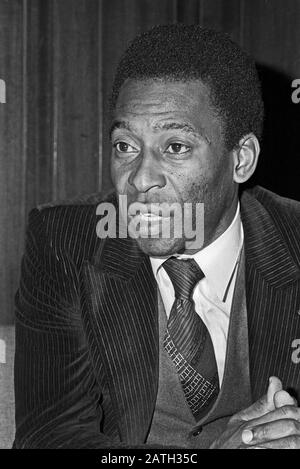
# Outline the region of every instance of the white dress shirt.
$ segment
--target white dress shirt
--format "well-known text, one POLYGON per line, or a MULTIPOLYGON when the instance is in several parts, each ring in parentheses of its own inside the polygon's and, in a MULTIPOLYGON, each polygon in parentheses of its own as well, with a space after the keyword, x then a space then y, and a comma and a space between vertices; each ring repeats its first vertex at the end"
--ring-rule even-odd
MULTIPOLYGON (((193 297, 197 314, 201 317, 208 329, 213 343, 217 364, 220 383, 220 387, 223 379, 225 362, 230 314, 237 271, 237 266, 243 242, 243 229, 240 217, 240 208, 238 204, 235 216, 231 224, 223 234, 218 237, 215 241, 203 249, 192 255, 188 255, 184 254, 176 256, 180 259, 189 258, 193 258, 198 264, 205 276, 197 285, 194 290, 193 297)), ((162 265, 166 258, 150 258, 153 270, 161 295, 167 316, 169 316, 175 297, 173 285, 168 275, 162 265)))

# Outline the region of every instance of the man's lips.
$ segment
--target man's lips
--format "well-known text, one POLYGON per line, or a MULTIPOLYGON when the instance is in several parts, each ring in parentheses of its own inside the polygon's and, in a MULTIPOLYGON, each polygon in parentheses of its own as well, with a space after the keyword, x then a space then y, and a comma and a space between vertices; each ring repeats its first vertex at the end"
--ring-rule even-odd
POLYGON ((132 218, 138 216, 145 220, 154 221, 159 220, 163 218, 170 218, 171 213, 168 213, 168 217, 164 216, 163 209, 162 211, 161 203, 152 203, 144 204, 139 202, 135 202, 131 204, 130 204, 128 208, 128 216, 132 218))
POLYGON ((145 221, 150 222, 157 222, 163 219, 163 217, 162 216, 154 215, 153 213, 149 213, 149 212, 147 213, 134 215, 130 215, 130 218, 137 220, 140 220, 141 222, 145 221))

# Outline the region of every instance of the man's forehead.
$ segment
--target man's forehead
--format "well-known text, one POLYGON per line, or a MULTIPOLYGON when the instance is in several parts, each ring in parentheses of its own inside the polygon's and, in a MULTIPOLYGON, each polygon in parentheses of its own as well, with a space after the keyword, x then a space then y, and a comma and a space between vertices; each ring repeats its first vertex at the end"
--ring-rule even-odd
POLYGON ((155 125, 158 130, 169 125, 172 125, 174 129, 177 121, 181 127, 183 122, 195 126, 195 117, 200 116, 204 113, 208 116, 213 114, 214 111, 211 105, 209 93, 206 87, 197 81, 191 82, 168 82, 160 80, 130 80, 125 83, 120 92, 113 114, 114 119, 120 121, 132 120, 140 118, 144 119, 148 117, 155 119, 155 125), (165 123, 168 119, 172 123, 165 123))
MULTIPOLYGON (((163 121, 154 122, 151 126, 151 131, 156 132, 174 130, 178 130, 188 134, 198 137, 203 132, 199 132, 199 129, 196 129, 191 123, 187 122, 178 120, 179 121, 173 120, 165 120, 167 121, 161 120, 163 121)), ((126 130, 130 132, 134 132, 136 130, 135 126, 133 122, 129 120, 114 120, 111 126, 110 131, 110 136, 116 129, 122 129, 126 130)))
POLYGON ((111 128, 111 132, 116 129, 123 129, 134 132, 134 127, 139 128, 144 125, 154 131, 169 130, 179 130, 200 137, 205 136, 206 140, 211 141, 212 137, 211 132, 213 132, 212 127, 219 126, 219 119, 218 114, 211 103, 211 99, 208 87, 199 80, 185 81, 170 81, 159 79, 136 80, 131 79, 126 81, 121 89, 113 115, 114 120, 111 128))
POLYGON ((126 106, 129 101, 132 106, 141 104, 141 100, 149 103, 149 105, 161 103, 162 100, 172 108, 172 104, 177 104, 178 100, 203 100, 210 101, 210 88, 199 79, 189 80, 181 80, 148 78, 150 79, 127 79, 123 84, 120 89, 119 95, 116 104, 116 108, 126 106))

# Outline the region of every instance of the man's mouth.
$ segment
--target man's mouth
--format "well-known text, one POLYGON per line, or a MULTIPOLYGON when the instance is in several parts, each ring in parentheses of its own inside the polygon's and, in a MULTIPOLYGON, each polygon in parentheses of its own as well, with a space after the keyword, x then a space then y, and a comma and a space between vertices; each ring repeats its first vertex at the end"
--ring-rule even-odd
POLYGON ((151 222, 151 223, 160 221, 164 217, 148 212, 147 213, 143 213, 135 215, 129 216, 135 219, 140 219, 140 221, 151 222))
POLYGON ((130 233, 138 237, 145 238, 153 237, 155 238, 160 237, 166 227, 166 222, 169 226, 172 215, 163 211, 160 203, 150 203, 144 204, 139 202, 135 202, 130 204, 128 208, 129 230, 130 233))
POLYGON ((164 218, 170 218, 170 212, 165 217, 162 208, 161 203, 152 203, 144 204, 139 202, 135 202, 130 204, 128 208, 128 217, 133 218, 139 217, 143 221, 147 221, 152 222, 159 221, 164 218))

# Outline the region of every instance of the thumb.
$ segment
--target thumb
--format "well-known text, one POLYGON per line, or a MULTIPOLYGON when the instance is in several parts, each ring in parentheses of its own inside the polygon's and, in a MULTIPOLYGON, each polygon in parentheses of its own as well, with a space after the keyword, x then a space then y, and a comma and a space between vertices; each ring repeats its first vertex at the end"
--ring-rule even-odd
POLYGON ((274 402, 275 408, 278 408, 289 405, 293 406, 297 406, 297 402, 288 392, 281 390, 277 392, 276 392, 274 396, 274 402))
POLYGON ((280 380, 276 377, 269 377, 269 384, 267 392, 263 397, 258 400, 249 407, 241 411, 233 417, 233 421, 239 420, 243 420, 248 421, 262 416, 271 411, 275 410, 274 397, 276 393, 282 390, 282 384, 280 380))

